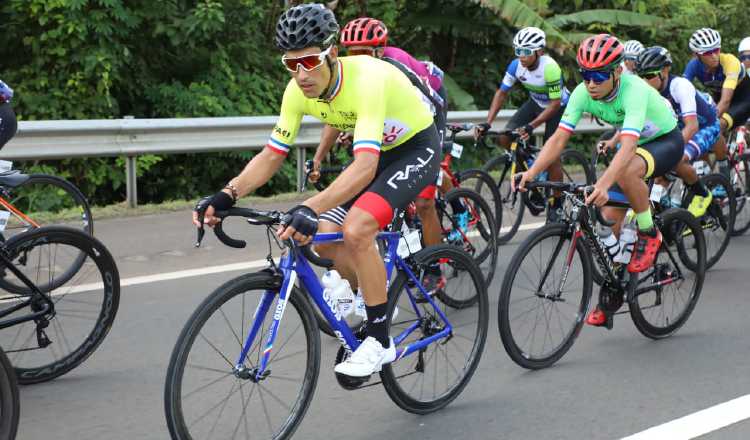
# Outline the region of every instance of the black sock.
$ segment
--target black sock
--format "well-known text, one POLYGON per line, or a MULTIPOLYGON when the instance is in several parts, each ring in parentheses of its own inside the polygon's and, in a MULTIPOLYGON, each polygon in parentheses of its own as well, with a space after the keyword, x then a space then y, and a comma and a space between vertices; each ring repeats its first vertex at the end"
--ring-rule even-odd
POLYGON ((453 210, 454 214, 460 214, 466 211, 466 209, 464 205, 461 201, 460 199, 453 199, 449 202, 453 210))
POLYGON ((692 193, 701 197, 707 197, 708 195, 708 191, 703 182, 699 179, 694 184, 688 185, 688 187, 692 193))
POLYGON ((367 327, 367 335, 376 339, 385 348, 390 348, 390 342, 386 326, 387 320, 387 303, 383 303, 375 306, 366 305, 366 312, 368 320, 367 327))

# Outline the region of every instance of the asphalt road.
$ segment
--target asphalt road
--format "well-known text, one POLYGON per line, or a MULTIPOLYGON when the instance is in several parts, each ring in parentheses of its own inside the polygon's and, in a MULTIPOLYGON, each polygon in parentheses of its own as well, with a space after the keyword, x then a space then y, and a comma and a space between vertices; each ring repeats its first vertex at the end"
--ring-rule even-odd
MULTIPOLYGON (((491 304, 490 325, 486 347, 479 368, 464 392, 448 407, 432 415, 418 416, 400 410, 379 386, 351 392, 338 387, 332 372, 338 342, 323 335, 321 370, 315 398, 295 437, 305 439, 403 439, 619 439, 750 393, 750 321, 750 305, 747 276, 750 265, 750 237, 734 238, 722 261, 708 274, 702 296, 691 319, 675 336, 658 342, 641 337, 626 315, 617 318, 613 331, 585 327, 570 352, 552 368, 534 372, 524 370, 510 360, 500 344, 497 328, 497 298, 505 266, 525 233, 520 233, 510 245, 502 247, 497 276, 489 291, 491 304)), ((46 384, 21 387, 22 407, 19 440, 54 439, 165 439, 169 437, 165 423, 163 393, 167 364, 179 332, 194 309, 217 286, 243 272, 231 271, 130 284, 123 287, 119 312, 110 334, 95 354, 73 372, 46 384)), ((253 245, 243 251, 226 249, 209 234, 200 250, 191 247, 195 237, 187 211, 163 215, 101 221, 96 224, 96 235, 108 246, 117 259, 122 281, 138 277, 264 259, 265 237, 262 231, 237 224, 230 231, 242 231, 253 245)), ((746 420, 700 437, 707 439, 750 439, 750 421, 746 420)))

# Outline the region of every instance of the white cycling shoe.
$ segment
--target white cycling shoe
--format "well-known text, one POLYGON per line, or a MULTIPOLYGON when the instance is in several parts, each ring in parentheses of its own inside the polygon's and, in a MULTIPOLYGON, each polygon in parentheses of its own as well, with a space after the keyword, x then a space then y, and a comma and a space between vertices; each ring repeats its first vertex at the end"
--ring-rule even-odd
POLYGON ((348 359, 335 366, 334 371, 337 373, 352 377, 367 377, 375 372, 379 372, 384 364, 392 362, 396 359, 396 347, 391 337, 390 347, 386 349, 373 337, 367 337, 351 355, 348 359))

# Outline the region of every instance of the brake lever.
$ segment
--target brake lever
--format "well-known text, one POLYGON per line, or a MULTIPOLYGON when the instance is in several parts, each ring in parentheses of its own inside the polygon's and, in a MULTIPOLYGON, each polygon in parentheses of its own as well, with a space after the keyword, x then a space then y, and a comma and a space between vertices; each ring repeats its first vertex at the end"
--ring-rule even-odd
POLYGON ((200 247, 202 240, 204 237, 205 233, 204 220, 205 212, 198 211, 198 220, 200 224, 200 225, 197 229, 197 240, 195 244, 193 246, 197 248, 200 247))

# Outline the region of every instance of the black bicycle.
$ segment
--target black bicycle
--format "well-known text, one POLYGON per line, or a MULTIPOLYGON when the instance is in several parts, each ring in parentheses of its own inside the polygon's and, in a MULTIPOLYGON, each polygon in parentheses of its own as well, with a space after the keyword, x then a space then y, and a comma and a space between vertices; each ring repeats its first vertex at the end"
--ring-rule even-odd
MULTIPOLYGON (((543 189, 539 188, 523 193, 512 192, 510 181, 513 175, 528 170, 534 162, 540 149, 523 140, 517 130, 506 130, 504 131, 486 131, 476 140, 479 144, 491 148, 489 145, 495 145, 499 137, 506 136, 511 139, 510 147, 499 155, 492 158, 481 168, 495 179, 501 205, 495 208, 503 213, 498 216, 498 243, 503 244, 511 240, 516 233, 522 221, 525 209, 529 210, 533 216, 537 216, 545 212, 550 194, 543 189)), ((590 170, 586 157, 579 151, 569 148, 561 154, 563 181, 568 182, 577 182, 584 181, 588 184, 593 183, 595 177, 590 170)), ((546 171, 538 176, 537 181, 548 181, 548 175, 546 171)))
POLYGON ((15 372, 7 357, 0 347, 0 439, 5 440, 11 440, 15 439, 19 422, 20 402, 18 386, 15 372))
POLYGON ((654 215, 654 223, 664 236, 653 267, 641 273, 629 273, 625 264, 614 263, 595 230, 596 224, 613 225, 601 216, 599 209, 583 204, 588 185, 572 183, 530 182, 527 187, 562 191, 567 209, 562 222, 548 224, 538 229, 525 239, 514 254, 503 281, 498 307, 498 322, 501 341, 510 358, 524 368, 539 369, 551 366, 569 350, 581 330, 593 289, 593 267, 595 262, 603 276, 598 305, 608 316, 607 327, 612 328, 614 316, 624 312, 619 310, 625 303, 636 327, 643 335, 655 339, 664 338, 671 335, 684 325, 695 307, 702 289, 706 264, 706 248, 700 223, 688 211, 674 208, 654 215))
POLYGON ((13 287, 0 296, 0 342, 15 369, 20 384, 29 384, 47 381, 63 375, 79 365, 96 350, 110 330, 119 306, 120 288, 119 274, 114 260, 104 245, 92 236, 78 229, 62 226, 44 226, 14 236, 0 245, 0 276, 4 286, 13 287), (73 262, 79 260, 83 255, 83 260, 78 271, 71 275, 67 273, 73 262))

